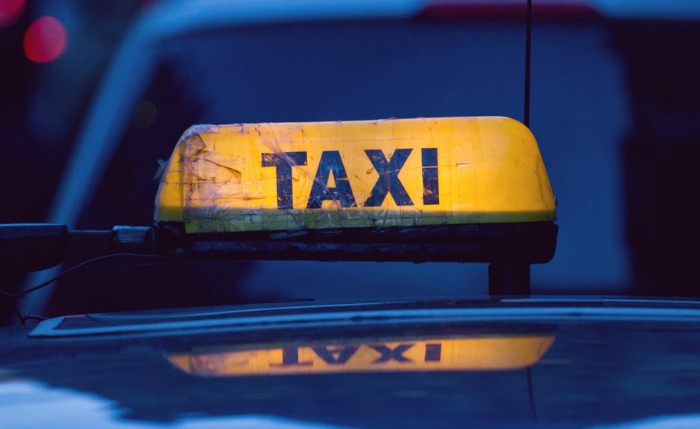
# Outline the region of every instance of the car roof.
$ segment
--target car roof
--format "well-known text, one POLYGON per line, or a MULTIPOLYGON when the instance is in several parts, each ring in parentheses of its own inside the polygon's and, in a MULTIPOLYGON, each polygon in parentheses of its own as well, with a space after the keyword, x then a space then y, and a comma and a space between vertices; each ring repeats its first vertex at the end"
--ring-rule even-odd
POLYGON ((500 300, 330 304, 326 306, 317 303, 241 308, 223 308, 68 317, 43 322, 28 339, 26 327, 0 331, 5 346, 0 365, 8 373, 0 379, 0 394, 13 394, 13 400, 0 404, 0 411, 18 427, 69 421, 77 427, 98 423, 130 428, 153 422, 178 428, 217 423, 345 427, 410 427, 470 425, 508 427, 564 427, 637 422, 652 418, 687 419, 697 412, 697 380, 700 370, 696 356, 700 315, 697 303, 687 301, 594 299, 505 299, 500 300), (477 347, 465 355, 472 362, 481 355, 496 366, 440 370, 429 365, 459 356, 450 351, 460 340, 477 347), (256 375, 234 373, 243 365, 242 356, 262 366, 281 362, 306 371, 256 375), (144 326, 154 325, 154 331, 98 333, 91 327, 144 326), (318 373, 309 370, 311 356, 320 356, 337 369, 318 373), (342 371, 363 357, 367 366, 387 364, 383 370, 342 371), (412 366, 425 357, 427 366, 403 371, 401 365, 412 366), (64 331, 64 335, 46 336, 51 330, 64 331), (174 329, 160 329, 165 321, 174 329))

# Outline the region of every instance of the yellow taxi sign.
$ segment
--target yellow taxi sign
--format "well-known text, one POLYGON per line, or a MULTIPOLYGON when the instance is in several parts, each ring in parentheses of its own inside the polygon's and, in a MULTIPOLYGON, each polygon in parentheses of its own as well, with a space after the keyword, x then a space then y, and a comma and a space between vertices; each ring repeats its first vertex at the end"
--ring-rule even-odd
POLYGON ((164 172, 156 199, 155 222, 182 222, 186 233, 256 231, 283 231, 313 229, 536 222, 554 221, 556 216, 553 192, 535 139, 526 127, 513 119, 498 117, 455 117, 336 122, 239 124, 216 126, 204 125, 192 127, 182 136, 164 172))
POLYGON ((167 355, 168 360, 182 371, 194 375, 215 377, 265 375, 315 374, 357 372, 472 371, 491 371, 520 369, 534 365, 547 351, 555 340, 554 335, 537 335, 422 339, 395 341, 374 341, 363 343, 333 344, 291 344, 249 349, 240 347, 197 350, 187 353, 178 353, 167 355))

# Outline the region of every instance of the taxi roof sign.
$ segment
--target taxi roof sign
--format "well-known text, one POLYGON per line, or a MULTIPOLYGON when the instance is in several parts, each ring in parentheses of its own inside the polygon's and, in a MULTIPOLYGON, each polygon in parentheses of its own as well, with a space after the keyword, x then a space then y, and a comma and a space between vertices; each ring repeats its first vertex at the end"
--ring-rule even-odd
POLYGON ((535 139, 526 127, 515 120, 499 117, 456 117, 333 122, 240 124, 219 126, 201 125, 192 127, 182 136, 163 175, 156 200, 155 222, 182 222, 187 233, 254 231, 286 231, 337 228, 390 227, 554 221, 556 216, 554 197, 535 139))
MULTIPOLYGON (((266 124, 202 125, 191 127, 180 139, 162 175, 156 201, 152 227, 115 226, 111 231, 69 231, 65 225, 6 225, 0 228, 0 254, 13 256, 5 266, 19 265, 20 271, 51 267, 71 252, 122 254, 126 251, 150 254, 259 259, 489 262, 489 293, 494 294, 529 294, 529 264, 548 262, 554 255, 557 233, 555 200, 536 141, 527 127, 514 120, 500 117, 457 117, 364 121, 266 124)), ((49 282, 23 292, 36 290, 49 282)))
POLYGON ((180 139, 163 173, 155 204, 154 231, 161 253, 252 259, 272 259, 489 262, 489 289, 492 294, 529 294, 529 264, 548 262, 554 255, 557 233, 555 200, 537 143, 528 128, 513 119, 498 117, 453 117, 359 121, 201 125, 189 128, 180 139))

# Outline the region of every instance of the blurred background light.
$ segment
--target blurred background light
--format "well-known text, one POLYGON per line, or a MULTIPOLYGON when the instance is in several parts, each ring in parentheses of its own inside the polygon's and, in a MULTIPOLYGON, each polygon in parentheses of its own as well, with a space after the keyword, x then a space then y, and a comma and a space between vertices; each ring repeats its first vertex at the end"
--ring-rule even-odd
POLYGON ((67 40, 67 35, 64 25, 57 19, 50 16, 44 16, 34 21, 27 30, 24 36, 24 49, 26 57, 30 60, 37 63, 46 63, 51 62, 60 57, 66 48, 67 40))
POLYGON ((24 0, 0 0, 0 27, 8 27, 14 24, 19 18, 24 10, 25 2, 24 0))

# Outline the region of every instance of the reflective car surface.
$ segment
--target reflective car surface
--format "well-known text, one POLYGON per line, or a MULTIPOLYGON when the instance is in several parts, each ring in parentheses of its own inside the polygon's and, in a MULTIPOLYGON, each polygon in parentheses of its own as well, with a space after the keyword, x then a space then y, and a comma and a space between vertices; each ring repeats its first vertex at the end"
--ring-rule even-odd
POLYGON ((681 422, 696 422, 700 394, 700 364, 697 359, 700 307, 694 302, 532 298, 499 300, 324 304, 293 304, 76 316, 50 320, 38 325, 3 333, 2 373, 0 411, 16 427, 148 427, 165 424, 169 427, 457 427, 590 427, 600 425, 638 427, 665 422, 669 428, 681 422))

